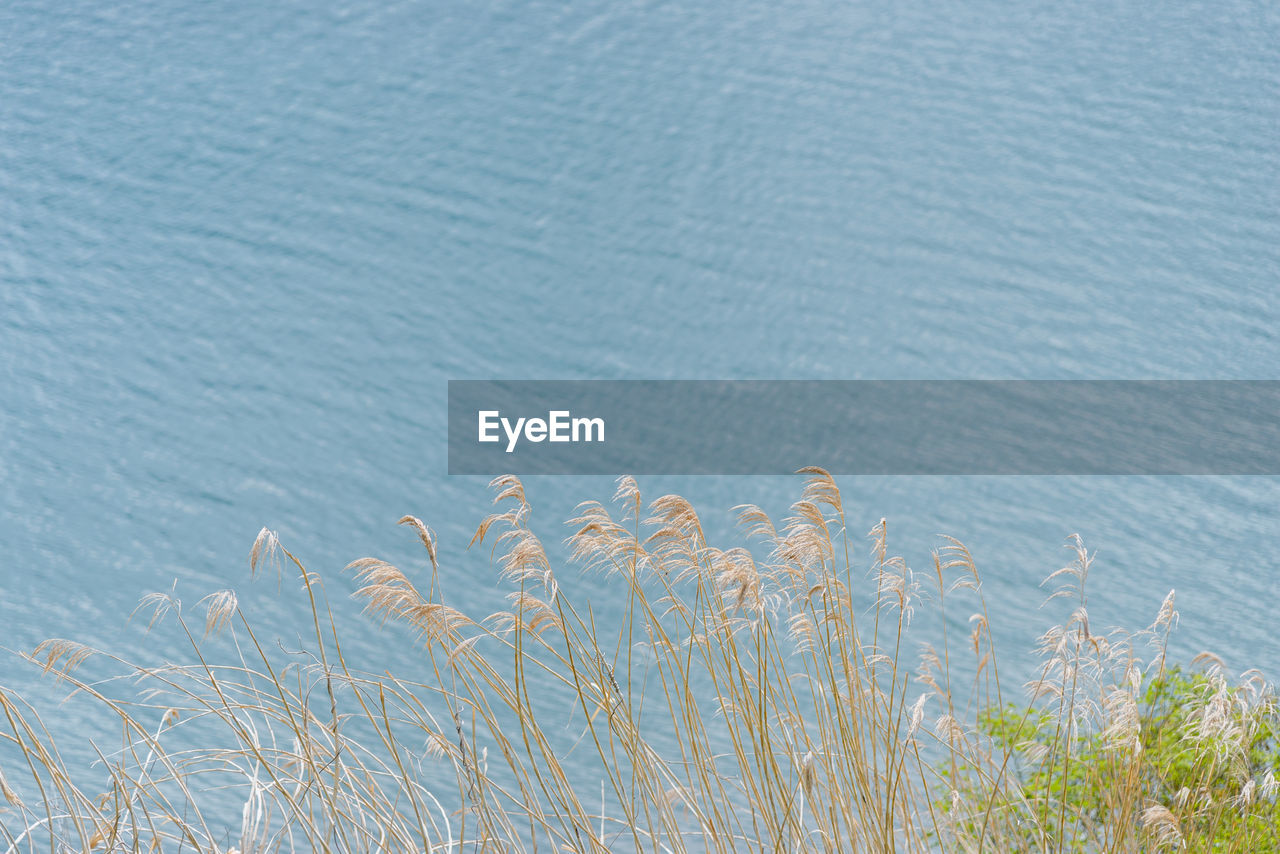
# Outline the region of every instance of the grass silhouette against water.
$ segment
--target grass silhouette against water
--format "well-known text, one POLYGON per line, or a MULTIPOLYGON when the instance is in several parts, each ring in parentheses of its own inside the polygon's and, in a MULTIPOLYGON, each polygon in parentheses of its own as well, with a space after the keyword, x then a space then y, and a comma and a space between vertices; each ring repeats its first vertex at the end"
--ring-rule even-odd
POLYGON ((23 759, 0 773, 0 852, 37 851, 649 851, 1278 851, 1276 712, 1270 686, 1253 672, 1233 682, 1212 658, 1182 670, 1166 663, 1167 638, 1178 620, 1171 592, 1146 630, 1097 634, 1089 624, 1086 590, 1092 557, 1073 537, 1073 563, 1050 578, 1072 613, 1040 639, 1040 672, 1028 686, 1003 684, 978 570, 964 545, 944 539, 927 572, 916 573, 890 551, 885 521, 871 528, 869 561, 849 530, 839 490, 827 472, 813 468, 790 515, 777 525, 757 506, 738 507, 745 542, 727 550, 709 545, 694 507, 674 494, 644 504, 634 479, 621 478, 613 506, 584 502, 569 523, 571 560, 609 586, 609 619, 599 618, 588 599, 561 590, 561 575, 532 529, 523 484, 510 475, 493 481, 500 511, 482 520, 471 550, 491 552, 508 591, 508 608, 483 618, 451 607, 440 577, 435 534, 414 516, 403 519, 425 546, 432 572, 421 584, 381 559, 359 559, 348 567, 370 615, 412 628, 420 642, 422 666, 410 674, 360 672, 348 666, 324 586, 266 529, 252 546, 251 568, 275 567, 299 578, 311 615, 306 649, 285 655, 226 590, 208 596, 194 625, 173 594, 153 594, 142 605, 151 621, 173 621, 190 642, 187 663, 147 668, 64 639, 45 642, 27 657, 108 708, 122 726, 122 742, 89 769, 67 767, 35 708, 0 686, 1 734, 23 759), (138 683, 137 699, 123 702, 76 670, 91 655, 138 683), (912 640, 911 618, 927 602, 937 627, 931 644, 912 640), (229 829, 215 805, 230 796, 243 805, 240 826, 229 829), (206 637, 228 635, 237 655, 216 661, 206 637), (948 629, 947 611, 971 616, 964 637, 948 629), (199 747, 183 744, 179 727, 200 732, 199 747))

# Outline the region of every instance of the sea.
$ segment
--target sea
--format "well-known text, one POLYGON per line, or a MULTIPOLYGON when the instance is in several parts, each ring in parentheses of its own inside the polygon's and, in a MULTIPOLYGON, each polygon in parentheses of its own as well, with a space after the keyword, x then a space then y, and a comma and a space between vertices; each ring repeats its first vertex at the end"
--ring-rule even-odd
MULTIPOLYGON (((147 592, 168 591, 200 629, 202 596, 233 587, 247 615, 289 649, 305 644, 308 607, 294 577, 250 577, 248 552, 264 525, 324 582, 345 645, 370 667, 428 678, 425 654, 406 633, 361 614, 347 562, 377 555, 426 580, 429 563, 401 515, 418 515, 438 534, 441 590, 452 605, 479 617, 499 608, 507 591, 486 548, 466 548, 492 497, 486 478, 446 474, 446 381, 463 379, 1280 379, 1280 5, 1252 0, 1177 3, 806 0, 411 2, 361 0, 9 2, 0 7, 0 685, 36 702, 70 765, 93 763, 93 743, 119 742, 119 723, 18 657, 48 637, 72 638, 136 664, 192 659, 181 633, 131 614, 147 592)), ((1002 658, 1015 676, 1035 672, 1034 639, 1067 614, 1040 583, 1073 558, 1066 539, 1078 533, 1094 555, 1087 601, 1092 627, 1146 627, 1171 589, 1181 616, 1170 650, 1181 661, 1211 650, 1233 675, 1253 667, 1280 678, 1280 484, 1275 477, 852 476, 840 478, 858 574, 870 568, 868 530, 886 518, 890 547, 927 582, 941 534, 964 541, 977 562, 1002 658)), ((623 601, 618 583, 560 562, 575 505, 613 495, 610 477, 537 476, 525 481, 532 517, 566 584, 603 614, 623 601)), ((798 477, 640 477, 647 498, 678 491, 697 506, 713 546, 742 545, 732 507, 754 502, 781 519, 803 485, 798 477)))

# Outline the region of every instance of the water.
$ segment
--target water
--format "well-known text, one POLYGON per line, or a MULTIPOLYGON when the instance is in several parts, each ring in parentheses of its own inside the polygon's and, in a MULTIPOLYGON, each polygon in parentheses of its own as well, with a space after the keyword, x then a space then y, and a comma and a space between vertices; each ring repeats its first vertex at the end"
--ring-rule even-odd
MULTIPOLYGON (((1271 3, 1118 4, 1097 2, 872 4, 764 3, 401 4, 360 1, 340 4, 5 3, 0 21, 0 644, 16 650, 64 634, 143 658, 182 656, 123 620, 143 593, 175 584, 185 602, 230 585, 259 620, 294 626, 302 603, 246 576, 249 545, 265 523, 329 582, 350 644, 389 668, 418 668, 419 655, 356 615, 339 568, 367 553, 419 568, 423 556, 394 520, 411 511, 438 529, 453 601, 482 614, 501 597, 486 559, 463 550, 488 501, 482 479, 445 476, 445 380, 457 378, 1277 378, 1280 313, 1280 11, 1271 3)), ((985 572, 999 638, 1016 650, 1059 615, 1037 612, 1040 578, 1070 558, 1060 544, 1073 531, 1098 550, 1093 624, 1146 624, 1169 588, 1179 589, 1181 653, 1215 649, 1234 671, 1254 666, 1280 676, 1273 624, 1280 491, 1274 478, 1005 478, 845 478, 847 507, 862 531, 886 515, 896 550, 922 569, 940 531, 965 540, 985 572)), ((781 513, 800 485, 769 478, 649 478, 643 489, 687 493, 720 539, 731 536, 730 506, 749 500, 781 513)), ((612 492, 604 478, 535 478, 527 488, 548 541, 576 502, 612 492)), ((56 707, 61 728, 107 738, 112 724, 77 703, 56 707)), ((51 699, 55 692, 5 656, 0 681, 51 699)), ((605 608, 615 592, 602 585, 591 594, 605 608)))

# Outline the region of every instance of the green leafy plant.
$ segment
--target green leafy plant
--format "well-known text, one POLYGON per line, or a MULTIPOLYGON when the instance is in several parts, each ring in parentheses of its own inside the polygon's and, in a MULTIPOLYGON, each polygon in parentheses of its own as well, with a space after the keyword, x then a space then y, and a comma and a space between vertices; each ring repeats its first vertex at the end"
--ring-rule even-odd
MULTIPOLYGON (((1270 691, 1255 673, 1236 684, 1229 683, 1219 662, 1204 655, 1201 669, 1167 668, 1161 659, 1149 675, 1130 670, 1131 684, 1107 694, 1100 718, 1104 725, 1072 735, 1070 744, 1063 746, 1063 727, 1052 708, 1013 704, 985 710, 978 717, 978 729, 993 740, 993 753, 1010 756, 1007 781, 998 788, 964 770, 953 779, 967 801, 985 801, 1004 816, 1004 826, 1028 828, 1017 840, 1029 850, 1104 851, 1150 850, 1280 852, 1280 815, 1276 801, 1280 756, 1280 712, 1270 691)), ((972 820, 962 832, 975 833, 972 820)))

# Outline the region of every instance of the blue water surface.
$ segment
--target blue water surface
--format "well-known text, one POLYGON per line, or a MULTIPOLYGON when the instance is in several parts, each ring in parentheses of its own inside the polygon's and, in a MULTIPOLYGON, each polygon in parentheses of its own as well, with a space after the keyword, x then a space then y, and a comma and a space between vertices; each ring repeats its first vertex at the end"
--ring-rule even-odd
MULTIPOLYGON (((357 613, 342 565, 371 553, 422 571, 421 547, 395 520, 414 512, 439 532, 448 596, 468 613, 489 614, 503 594, 486 555, 464 550, 490 499, 483 479, 446 476, 445 391, 448 378, 1277 378, 1280 352, 1280 7, 1266 2, 755 2, 62 2, 0 5, 0 645, 23 651, 49 636, 71 636, 144 661, 184 656, 124 620, 144 593, 173 586, 187 604, 228 585, 262 625, 306 628, 296 585, 249 581, 246 554, 264 524, 327 582, 350 646, 378 666, 413 672, 422 654, 357 613)), ((940 532, 965 540, 983 569, 998 638, 1016 655, 1062 614, 1038 610, 1041 578, 1070 559, 1063 538, 1078 531, 1098 553, 1090 609, 1095 626, 1148 624, 1167 591, 1178 589, 1180 655, 1214 649, 1234 672, 1255 666, 1280 676, 1275 629, 1280 492, 1275 478, 849 478, 841 480, 856 535, 888 517, 893 549, 924 570, 940 532)), ((648 496, 679 490, 697 503, 716 542, 737 544, 730 507, 749 500, 781 515, 801 484, 785 478, 642 478, 648 496)), ((527 484, 536 524, 553 544, 577 501, 611 494, 607 478, 538 477, 527 484)), ((85 738, 118 732, 88 704, 52 706, 71 757, 90 758, 85 738)), ((0 682, 52 702, 60 692, 15 658, 0 657, 0 682)), ((619 591, 596 578, 589 594, 606 611, 619 591)))

